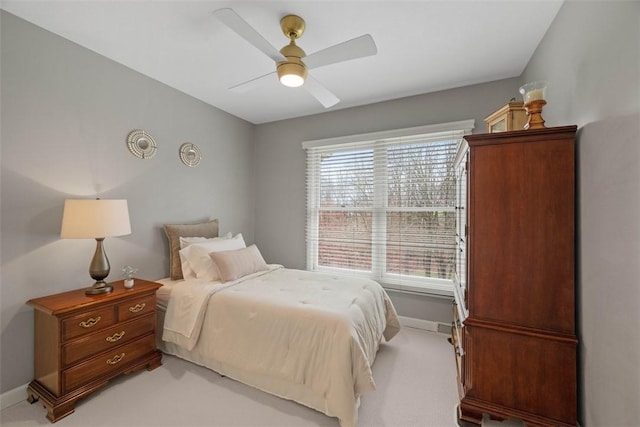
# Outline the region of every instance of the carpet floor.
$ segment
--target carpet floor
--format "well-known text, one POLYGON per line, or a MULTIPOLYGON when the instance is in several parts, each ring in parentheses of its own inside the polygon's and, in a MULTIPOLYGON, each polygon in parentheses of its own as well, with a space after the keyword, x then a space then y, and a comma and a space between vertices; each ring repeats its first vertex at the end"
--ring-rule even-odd
MULTIPOLYGON (((156 426, 285 427, 339 427, 338 421, 306 407, 265 393, 178 358, 164 355, 162 366, 150 372, 142 371, 116 379, 103 389, 77 402, 74 413, 56 423, 57 427, 79 426, 128 427, 156 426)), ((394 338, 381 346, 373 368, 377 390, 361 397, 358 427, 454 427, 457 398, 455 365, 452 348, 444 335, 406 327, 394 338)), ((0 424, 4 427, 26 427, 51 425, 46 418, 46 411, 39 402, 32 405, 24 401, 0 411, 0 424)))

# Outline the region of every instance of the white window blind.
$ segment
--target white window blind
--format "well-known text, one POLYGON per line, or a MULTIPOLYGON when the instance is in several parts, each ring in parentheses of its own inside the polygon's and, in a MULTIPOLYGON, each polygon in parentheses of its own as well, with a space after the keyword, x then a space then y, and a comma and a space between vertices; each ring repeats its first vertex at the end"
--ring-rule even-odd
POLYGON ((386 287, 428 293, 450 294, 455 270, 455 174, 453 166, 457 148, 462 138, 473 126, 473 120, 441 125, 328 140, 307 142, 302 145, 307 151, 307 268, 311 270, 328 270, 367 276, 379 281, 386 287))

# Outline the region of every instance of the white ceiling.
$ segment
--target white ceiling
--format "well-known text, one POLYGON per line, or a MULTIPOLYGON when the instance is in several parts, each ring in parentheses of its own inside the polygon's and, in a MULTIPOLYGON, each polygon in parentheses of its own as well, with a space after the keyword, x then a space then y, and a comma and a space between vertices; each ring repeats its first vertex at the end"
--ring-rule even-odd
POLYGON ((230 86, 273 71, 276 67, 271 60, 216 19, 211 13, 218 8, 231 7, 273 45, 279 49, 289 42, 280 30, 279 21, 286 14, 297 14, 306 20, 306 31, 298 43, 308 54, 364 34, 371 34, 377 46, 377 55, 313 69, 310 73, 341 100, 333 110, 511 77, 520 75, 562 5, 562 0, 376 1, 161 1, 141 0, 119 1, 97 0, 72 1, 52 0, 44 1, 2 0, 2 8, 11 13, 218 108, 256 124, 319 113, 327 110, 302 88, 288 88, 280 85, 275 77, 260 87, 245 93, 228 91, 230 86))

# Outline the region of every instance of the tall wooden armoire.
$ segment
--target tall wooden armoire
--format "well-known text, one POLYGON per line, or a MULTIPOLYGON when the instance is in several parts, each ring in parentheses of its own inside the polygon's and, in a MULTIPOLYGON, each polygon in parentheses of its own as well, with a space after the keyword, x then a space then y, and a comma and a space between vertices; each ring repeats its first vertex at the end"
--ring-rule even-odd
POLYGON ((456 351, 460 400, 458 411, 462 420, 480 424, 484 412, 497 419, 513 417, 524 420, 527 425, 554 426, 577 426, 577 410, 575 306, 575 154, 574 150, 575 126, 560 127, 467 136, 468 152, 461 152, 459 165, 466 168, 466 182, 459 185, 466 206, 459 207, 466 220, 465 230, 459 230, 462 259, 458 264, 466 278, 457 291, 453 339, 456 351))

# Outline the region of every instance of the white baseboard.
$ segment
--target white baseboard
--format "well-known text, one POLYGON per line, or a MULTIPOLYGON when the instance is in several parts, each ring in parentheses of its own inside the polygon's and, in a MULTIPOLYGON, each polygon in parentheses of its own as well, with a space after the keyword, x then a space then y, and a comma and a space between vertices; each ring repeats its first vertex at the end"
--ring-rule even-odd
POLYGON ((20 402, 27 399, 27 384, 23 385, 8 391, 0 394, 0 410, 4 410, 6 408, 14 405, 20 402))
POLYGON ((402 316, 398 316, 402 326, 410 327, 437 333, 441 333, 449 335, 451 326, 447 324, 421 319, 414 318, 402 316))

